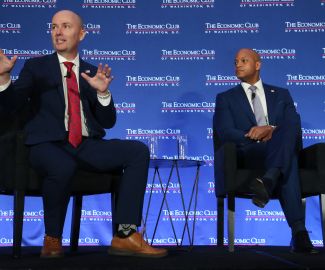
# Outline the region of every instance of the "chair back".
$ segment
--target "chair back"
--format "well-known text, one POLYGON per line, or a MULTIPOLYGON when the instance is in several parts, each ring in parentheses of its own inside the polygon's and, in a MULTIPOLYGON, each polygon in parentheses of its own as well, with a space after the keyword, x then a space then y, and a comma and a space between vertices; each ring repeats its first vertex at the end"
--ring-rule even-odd
MULTIPOLYGON (((26 195, 35 196, 40 196, 41 194, 42 179, 31 167, 28 159, 29 151, 28 147, 25 144, 25 136, 23 128, 29 116, 29 104, 28 104, 18 112, 11 114, 4 112, 0 110, 0 164, 2 164, 0 172, 0 193, 5 194, 13 194, 15 190, 22 190, 26 195)), ((88 195, 106 193, 110 193, 116 187, 113 187, 113 183, 118 181, 121 178, 122 170, 123 169, 107 173, 101 173, 82 170, 78 170, 72 180, 71 189, 71 195, 88 195)))

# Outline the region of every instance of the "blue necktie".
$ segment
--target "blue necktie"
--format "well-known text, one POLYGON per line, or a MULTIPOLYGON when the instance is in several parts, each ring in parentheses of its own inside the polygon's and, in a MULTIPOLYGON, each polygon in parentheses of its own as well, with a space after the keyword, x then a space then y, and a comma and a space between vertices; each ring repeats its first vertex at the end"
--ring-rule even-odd
POLYGON ((257 87, 252 85, 252 86, 249 87, 249 91, 250 89, 252 93, 251 98, 254 112, 257 124, 259 126, 267 125, 266 116, 265 116, 261 101, 259 97, 256 93, 257 87))

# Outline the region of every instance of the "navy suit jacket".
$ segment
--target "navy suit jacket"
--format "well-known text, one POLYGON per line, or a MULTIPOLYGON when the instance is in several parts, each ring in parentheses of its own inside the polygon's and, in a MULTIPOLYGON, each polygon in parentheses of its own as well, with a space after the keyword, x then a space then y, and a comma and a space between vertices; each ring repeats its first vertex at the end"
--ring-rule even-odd
MULTIPOLYGON (((26 144, 31 145, 49 141, 57 141, 64 140, 67 135, 64 122, 65 116, 65 104, 62 78, 59 61, 56 53, 53 54, 27 60, 19 75, 19 78, 0 94, 0 106, 2 110, 17 113, 27 102, 30 112, 25 128, 26 134, 26 144)), ((93 138, 102 138, 105 134, 105 129, 113 127, 116 121, 116 114, 113 98, 108 106, 103 106, 99 103, 96 90, 94 89, 79 75, 79 81, 80 95, 89 136, 93 138)), ((92 77, 96 74, 98 68, 80 59, 80 72, 91 71, 88 75, 92 77)))
MULTIPOLYGON (((246 138, 245 135, 250 129, 252 127, 257 125, 255 117, 243 88, 241 85, 237 85, 237 86, 217 95, 216 100, 215 112, 213 122, 214 130, 220 144, 227 142, 234 142, 238 146, 243 146, 249 143, 252 143, 252 140, 246 138)), ((267 116, 269 124, 275 126, 284 126, 288 124, 292 125, 296 128, 297 132, 301 132, 300 125, 300 118, 296 111, 293 101, 287 89, 281 88, 274 86, 263 84, 267 106, 267 116)))

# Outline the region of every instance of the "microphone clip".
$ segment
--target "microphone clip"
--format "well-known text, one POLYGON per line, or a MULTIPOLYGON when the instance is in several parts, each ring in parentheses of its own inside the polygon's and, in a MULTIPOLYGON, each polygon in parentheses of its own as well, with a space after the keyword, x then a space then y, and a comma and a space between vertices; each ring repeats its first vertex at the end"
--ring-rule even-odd
POLYGON ((67 71, 66 75, 63 77, 67 78, 70 78, 71 76, 71 72, 67 71))

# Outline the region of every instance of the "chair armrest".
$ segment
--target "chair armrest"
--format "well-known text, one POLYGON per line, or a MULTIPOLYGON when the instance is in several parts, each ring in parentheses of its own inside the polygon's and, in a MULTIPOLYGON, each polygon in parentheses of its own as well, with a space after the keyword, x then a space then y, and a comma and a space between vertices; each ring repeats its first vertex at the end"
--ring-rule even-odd
POLYGON ((13 190, 13 183, 15 167, 15 156, 16 150, 15 137, 15 133, 11 132, 5 134, 0 136, 0 162, 1 166, 0 175, 0 191, 3 192, 9 192, 13 190))
POLYGON ((30 178, 29 180, 30 168, 28 154, 28 148, 25 144, 25 135, 23 131, 18 131, 16 135, 16 151, 15 162, 16 166, 15 171, 15 181, 16 179, 15 185, 16 189, 23 190, 25 190, 29 184, 30 178))
POLYGON ((27 148, 24 144, 24 133, 21 131, 11 131, 0 137, 0 162, 2 169, 0 173, 0 185, 3 189, 8 191, 17 190, 17 189, 22 190, 26 187, 28 180, 29 169, 28 160, 28 152, 27 148))
POLYGON ((325 143, 318 143, 309 146, 301 150, 299 154, 299 164, 300 168, 310 169, 314 170, 321 171, 325 174, 325 143))
POLYGON ((325 143, 318 143, 307 147, 301 150, 299 154, 299 162, 301 182, 301 189, 304 197, 312 196, 317 194, 324 193, 325 189, 325 143))

